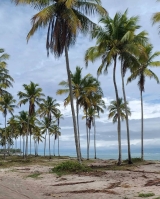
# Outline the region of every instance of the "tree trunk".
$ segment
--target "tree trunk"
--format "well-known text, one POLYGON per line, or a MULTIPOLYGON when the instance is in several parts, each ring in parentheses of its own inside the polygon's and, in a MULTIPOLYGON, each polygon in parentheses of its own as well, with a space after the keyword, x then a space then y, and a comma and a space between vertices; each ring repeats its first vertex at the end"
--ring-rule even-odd
POLYGON ((142 91, 140 92, 141 98, 141 159, 143 160, 144 159, 144 155, 143 142, 143 100, 142 91))
POLYGON ((119 99, 117 86, 116 81, 116 76, 115 78, 116 72, 116 64, 117 58, 115 55, 114 59, 114 63, 113 74, 113 79, 115 90, 117 104, 118 108, 117 106, 118 118, 118 142, 119 154, 118 161, 118 165, 121 165, 122 160, 121 147, 121 129, 120 116, 120 112, 118 103, 118 99, 119 99))
POLYGON ((4 147, 5 145, 4 156, 4 160, 6 157, 6 135, 7 137, 6 132, 6 114, 5 117, 5 143, 4 147))
POLYGON ((21 134, 20 136, 20 157, 21 155, 21 134))
POLYGON ((55 140, 56 140, 54 135, 54 157, 55 155, 55 140))
POLYGON ((77 117, 77 127, 78 135, 78 139, 79 143, 77 144, 79 144, 80 158, 82 159, 81 151, 80 142, 80 137, 79 124, 79 112, 78 101, 76 98, 76 103, 77 117))
POLYGON ((28 153, 28 142, 29 128, 29 119, 30 119, 28 115, 27 127, 26 138, 26 144, 25 155, 25 159, 27 157, 28 153))
POLYGON ((59 149, 59 134, 58 137, 58 156, 60 156, 59 149))
POLYGON ((128 150, 128 164, 132 164, 131 156, 130 143, 130 138, 129 125, 128 116, 127 107, 127 103, 125 91, 124 79, 123 68, 122 59, 121 62, 121 71, 122 85, 123 96, 125 105, 125 110, 126 118, 126 122, 127 136, 128 150))
POLYGON ((89 160, 89 138, 88 131, 87 118, 87 109, 86 112, 86 128, 87 142, 87 160, 89 160))
POLYGON ((30 133, 30 156, 31 154, 31 131, 30 133))
POLYGON ((46 132, 45 136, 44 149, 44 157, 45 157, 46 145, 46 136, 47 132, 46 132))
POLYGON ((95 118, 95 114, 94 116, 94 146, 95 158, 94 156, 95 160, 97 158, 96 155, 96 129, 95 118))
POLYGON ((65 48, 65 52, 66 62, 66 66, 68 78, 69 85, 70 95, 71 108, 72 114, 73 123, 74 131, 75 142, 77 155, 77 160, 78 158, 79 163, 81 163, 81 159, 80 155, 79 144, 77 132, 76 121, 74 106, 73 101, 73 96, 72 89, 71 78, 69 64, 68 50, 67 43, 66 41, 65 48))
POLYGON ((48 129, 49 141, 49 159, 51 159, 51 155, 50 146, 50 134, 48 129))

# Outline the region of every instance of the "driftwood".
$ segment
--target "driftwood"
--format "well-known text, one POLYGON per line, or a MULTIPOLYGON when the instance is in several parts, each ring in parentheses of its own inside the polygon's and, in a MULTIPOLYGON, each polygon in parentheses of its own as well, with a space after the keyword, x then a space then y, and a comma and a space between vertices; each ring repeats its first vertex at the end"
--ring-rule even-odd
POLYGON ((82 184, 96 182, 94 181, 84 181, 82 182, 74 182, 66 183, 62 183, 51 185, 52 186, 60 186, 69 185, 82 184))
POLYGON ((117 187, 122 183, 120 182, 115 182, 117 183, 112 183, 109 185, 110 186, 106 188, 108 189, 113 189, 117 187))
POLYGON ((154 180, 150 180, 143 186, 160 186, 160 179, 155 179, 154 180))

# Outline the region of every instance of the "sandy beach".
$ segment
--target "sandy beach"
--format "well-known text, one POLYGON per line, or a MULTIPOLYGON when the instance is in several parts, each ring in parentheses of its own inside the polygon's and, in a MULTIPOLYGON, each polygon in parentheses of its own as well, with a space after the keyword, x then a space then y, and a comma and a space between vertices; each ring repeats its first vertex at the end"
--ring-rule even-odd
POLYGON ((156 161, 152 162, 147 161, 143 165, 135 166, 131 166, 126 169, 118 170, 120 171, 107 169, 116 163, 110 160, 106 161, 102 160, 97 160, 89 164, 92 167, 98 167, 93 172, 83 173, 79 173, 59 176, 56 174, 50 172, 52 167, 41 165, 34 165, 17 167, 3 168, 0 169, 0 199, 49 199, 53 198, 74 199, 90 199, 88 198, 97 199, 103 198, 114 199, 127 199, 140 198, 138 193, 152 193, 155 195, 149 198, 156 199, 160 198, 160 162, 156 161), (33 174, 38 174, 36 178, 30 177, 28 176, 33 176, 33 174))

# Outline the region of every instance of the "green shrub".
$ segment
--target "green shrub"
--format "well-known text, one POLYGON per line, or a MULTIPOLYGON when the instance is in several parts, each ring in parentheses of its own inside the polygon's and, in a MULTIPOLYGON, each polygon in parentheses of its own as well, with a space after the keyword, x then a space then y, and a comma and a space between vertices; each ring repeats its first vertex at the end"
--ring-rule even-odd
POLYGON ((156 195, 153 193, 141 193, 137 196, 140 197, 145 198, 150 197, 156 195))
POLYGON ((75 161, 67 161, 63 162, 58 165, 52 169, 53 172, 58 173, 60 172, 65 173, 80 172, 86 172, 90 170, 90 168, 83 165, 75 161))

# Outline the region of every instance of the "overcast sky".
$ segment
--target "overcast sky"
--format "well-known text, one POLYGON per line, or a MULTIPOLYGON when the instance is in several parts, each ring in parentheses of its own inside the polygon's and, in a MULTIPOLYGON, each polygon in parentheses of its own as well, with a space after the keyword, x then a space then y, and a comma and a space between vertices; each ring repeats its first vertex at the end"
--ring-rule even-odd
MULTIPOLYGON (((67 79, 64 54, 57 61, 52 54, 48 58, 46 52, 45 45, 47 29, 43 29, 37 32, 30 40, 27 45, 26 37, 31 27, 30 18, 38 11, 28 6, 16 6, 9 0, 0 0, 0 48, 4 48, 6 52, 10 55, 10 59, 7 61, 10 74, 15 79, 14 87, 10 91, 18 101, 17 92, 23 90, 22 84, 28 84, 32 81, 39 84, 45 94, 57 99, 61 106, 60 108, 65 118, 61 123, 61 130, 62 134, 61 139, 61 148, 74 148, 74 141, 72 124, 70 107, 64 108, 63 103, 65 96, 56 96, 56 90, 60 88, 58 85, 59 82, 67 79)), ((151 18, 154 13, 160 11, 160 3, 156 2, 156 0, 140 0, 135 3, 135 0, 102 0, 102 4, 112 18, 116 12, 123 12, 128 8, 128 17, 139 15, 139 23, 142 27, 140 31, 144 30, 148 32, 150 40, 154 47, 154 51, 160 51, 160 35, 158 35, 158 25, 152 26, 152 22, 151 18)), ((160 85, 157 85, 154 80, 147 79, 145 83, 144 104, 144 128, 145 148, 160 148, 160 85)), ((140 95, 136 81, 126 86, 127 99, 133 115, 130 118, 130 128, 132 149, 140 149, 140 95)), ((71 71, 74 72, 77 65, 83 68, 83 74, 92 73, 96 78, 96 71, 101 61, 97 61, 95 64, 90 63, 87 69, 85 68, 84 57, 84 53, 90 46, 94 46, 95 42, 91 40, 87 37, 79 36, 75 46, 70 49, 69 55, 71 71)), ((97 119, 97 146, 99 150, 104 148, 109 149, 117 149, 117 126, 108 120, 108 112, 107 109, 100 119, 97 119)), ((103 75, 99 77, 104 94, 104 99, 108 107, 111 100, 115 99, 115 95, 112 78, 112 65, 107 76, 103 75)), ((81 136, 82 148, 86 148, 85 121, 80 121, 81 136)), ((122 148, 125 149, 127 144, 126 139, 126 135, 125 122, 122 125, 122 148)), ((120 95, 122 97, 121 86, 121 80, 119 71, 117 71, 117 82, 120 95)), ((152 69, 156 74, 160 79, 160 69, 152 69)), ((1 123, 3 123, 4 118, 0 115, 1 123)), ((93 147, 93 141, 91 141, 91 147, 93 147)), ((84 113, 81 112, 80 119, 84 113)), ((98 17, 94 20, 99 21, 98 17)), ((21 109, 15 111, 19 112, 21 109)))

